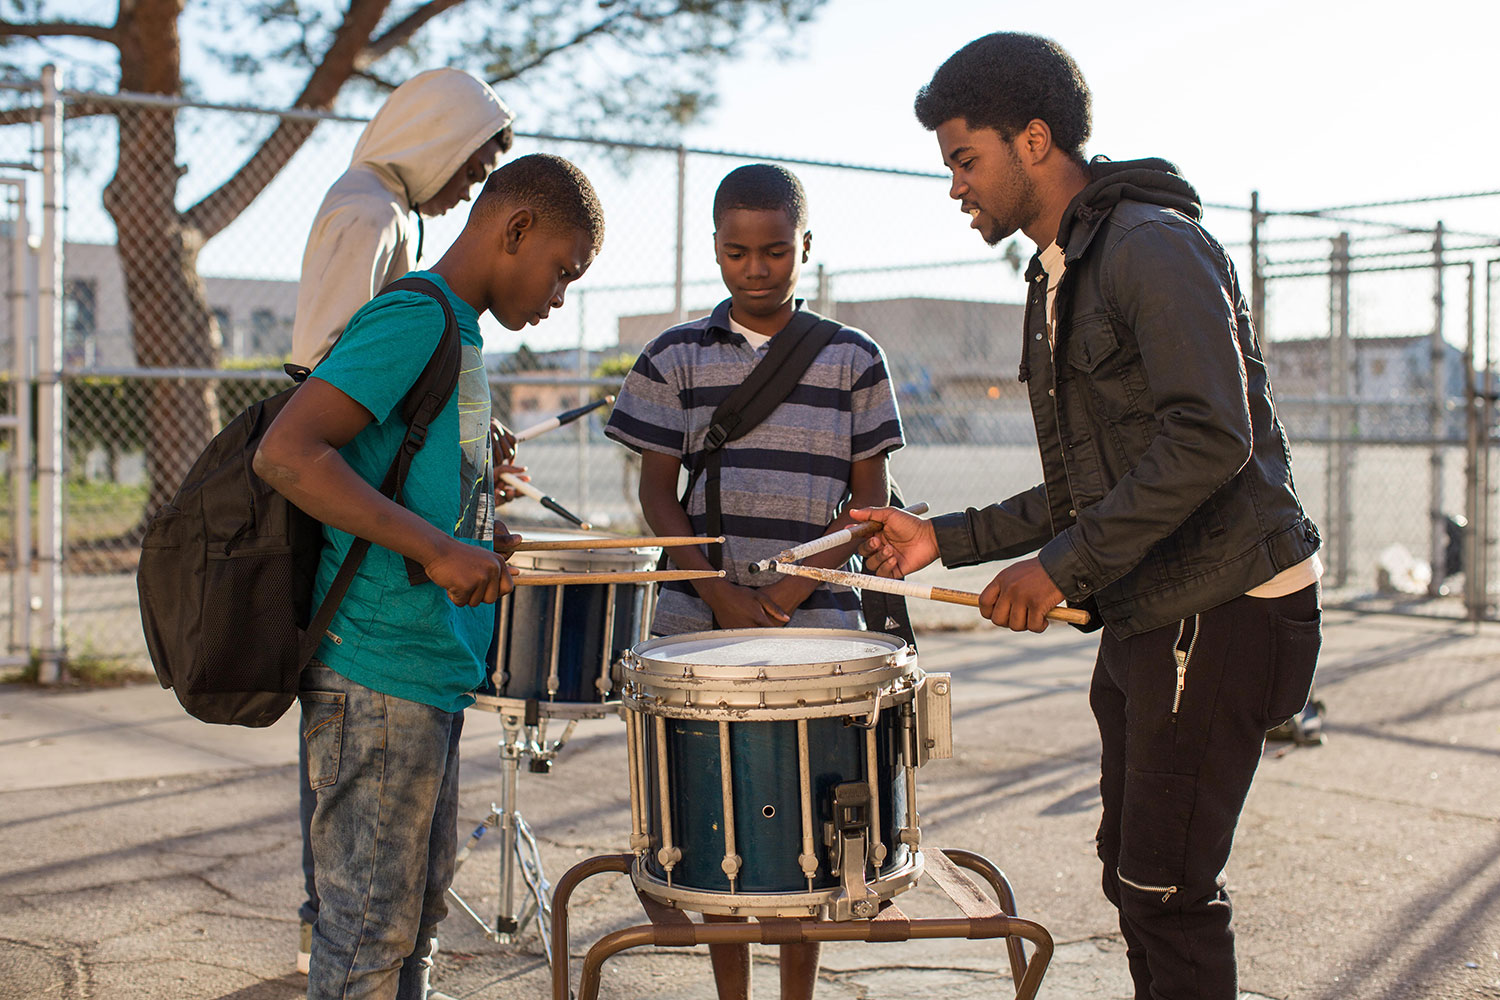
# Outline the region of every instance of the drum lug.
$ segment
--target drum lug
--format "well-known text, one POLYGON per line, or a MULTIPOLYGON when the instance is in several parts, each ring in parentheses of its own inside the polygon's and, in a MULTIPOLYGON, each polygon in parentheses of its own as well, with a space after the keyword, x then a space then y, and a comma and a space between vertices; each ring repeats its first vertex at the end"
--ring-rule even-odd
POLYGON ((650 843, 650 836, 644 833, 639 833, 630 835, 629 846, 633 852, 639 852, 648 848, 650 843))
POLYGON ((831 919, 835 921, 871 918, 877 913, 880 898, 869 886, 865 877, 868 846, 870 799, 868 786, 861 781, 839 784, 834 790, 834 821, 825 824, 825 839, 829 846, 831 867, 840 872, 840 890, 828 904, 831 919))
POLYGON ((658 850, 657 855, 657 860, 666 871, 670 880, 670 874, 677 862, 681 860, 682 854, 681 850, 674 846, 672 847, 664 847, 658 850))

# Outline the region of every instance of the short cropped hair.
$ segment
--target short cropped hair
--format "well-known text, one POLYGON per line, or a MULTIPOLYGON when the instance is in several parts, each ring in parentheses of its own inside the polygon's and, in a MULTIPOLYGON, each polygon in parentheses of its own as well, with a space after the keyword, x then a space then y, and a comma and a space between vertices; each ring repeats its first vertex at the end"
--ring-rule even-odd
POLYGON ((991 128, 1008 142, 1035 118, 1046 122, 1058 147, 1080 162, 1091 131, 1091 94, 1080 70, 1070 55, 1054 40, 1022 33, 993 33, 972 41, 948 58, 916 96, 914 110, 919 122, 930 131, 949 120, 963 119, 970 129, 991 128))
POLYGON ((738 167, 723 178, 716 192, 713 204, 713 220, 716 228, 720 225, 725 211, 737 209, 764 210, 779 210, 785 212, 799 233, 806 229, 808 218, 807 198, 801 182, 791 171, 778 165, 759 163, 738 167))
POLYGON ((602 207, 592 183, 578 167, 564 158, 552 154, 538 153, 515 158, 501 165, 489 175, 475 207, 476 211, 493 211, 505 204, 524 205, 532 209, 542 224, 554 229, 587 233, 596 254, 602 245, 605 227, 602 207))

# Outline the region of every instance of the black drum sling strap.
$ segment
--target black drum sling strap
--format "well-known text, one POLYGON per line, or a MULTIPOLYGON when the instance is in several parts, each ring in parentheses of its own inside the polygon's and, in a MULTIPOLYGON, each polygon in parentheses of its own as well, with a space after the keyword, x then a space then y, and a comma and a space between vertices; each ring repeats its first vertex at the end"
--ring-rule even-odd
MULTIPOLYGON (((743 436, 760 424, 788 397, 821 351, 841 329, 840 324, 805 309, 796 311, 787 326, 772 338, 766 354, 741 384, 720 403, 712 415, 698 459, 693 465, 680 502, 686 512, 699 475, 704 478, 707 536, 717 536, 722 533, 722 513, 720 499, 720 474, 723 448, 727 443, 743 436)), ((722 569, 722 546, 710 543, 707 547, 707 557, 714 569, 722 569)))
MULTIPOLYGON (((771 339, 769 350, 746 379, 721 402, 712 415, 699 460, 692 467, 680 503, 686 513, 699 474, 704 475, 706 522, 705 535, 718 537, 722 532, 722 513, 719 487, 723 447, 756 427, 788 397, 821 351, 841 329, 841 325, 808 310, 797 310, 787 327, 771 339)), ((862 611, 869 629, 896 634, 916 648, 903 597, 861 590, 862 611)), ((722 569, 722 546, 712 543, 707 546, 707 556, 713 568, 722 569)))

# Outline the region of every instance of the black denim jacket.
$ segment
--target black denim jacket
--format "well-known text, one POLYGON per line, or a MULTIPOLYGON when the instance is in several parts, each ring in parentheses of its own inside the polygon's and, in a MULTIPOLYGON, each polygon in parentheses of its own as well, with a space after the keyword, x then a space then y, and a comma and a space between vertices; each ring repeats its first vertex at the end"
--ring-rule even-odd
POLYGON ((1055 294, 1055 352, 1046 338, 1046 274, 1035 256, 1030 264, 1021 378, 1027 385, 1042 458, 1044 484, 997 504, 934 519, 942 560, 949 567, 1017 556, 1040 548, 1040 563, 1072 605, 1091 607, 1119 638, 1155 628, 1235 598, 1316 552, 1321 539, 1294 491, 1285 434, 1276 414, 1263 358, 1233 266, 1219 244, 1201 227, 1196 191, 1166 161, 1154 159, 1114 163, 1097 157, 1090 165, 1094 181, 1068 205, 1058 233, 1067 268, 1055 294))

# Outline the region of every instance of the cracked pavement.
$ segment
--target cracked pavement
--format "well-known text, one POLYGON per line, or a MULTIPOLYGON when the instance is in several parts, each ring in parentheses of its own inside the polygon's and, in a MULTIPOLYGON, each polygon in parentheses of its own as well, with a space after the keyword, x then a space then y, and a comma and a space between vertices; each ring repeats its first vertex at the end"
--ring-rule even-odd
MULTIPOLYGON (((208 726, 186 717, 169 692, 146 686, 63 693, 0 686, 0 998, 292 1000, 306 982, 292 971, 301 876, 296 814, 294 717, 264 731, 208 726)), ((1245 998, 1403 1000, 1500 996, 1500 627, 1330 612, 1317 684, 1329 710, 1322 748, 1270 744, 1248 801, 1228 875, 1235 905, 1245 998)), ((1097 816, 1097 742, 1085 695, 1096 639, 1059 627, 1039 637, 983 630, 923 633, 921 665, 953 674, 955 756, 918 772, 924 845, 977 850, 1007 871, 1023 915, 1047 926, 1058 945, 1039 995, 1050 1000, 1124 1000, 1132 995, 1114 915, 1100 894, 1092 838, 1097 816)), ((521 774, 519 800, 552 880, 587 856, 625 851, 630 822, 622 724, 612 719, 582 723, 549 775, 521 774)), ((1008 996, 1000 941, 944 941, 824 945, 819 997, 825 1000, 1008 996)), ((456 906, 442 926, 434 986, 460 999, 549 997, 549 973, 533 927, 510 945, 493 941, 456 906)), ((705 948, 626 951, 605 965, 601 998, 712 998, 705 948)), ((644 919, 626 877, 610 874, 586 881, 570 903, 572 969, 595 939, 644 919)), ((496 715, 471 710, 462 747, 461 841, 500 798, 496 715)), ((499 900, 498 831, 490 831, 459 872, 454 887, 483 917, 493 919, 499 900)), ((898 900, 912 916, 956 914, 940 895, 921 884, 898 900)), ((755 1000, 776 996, 776 949, 755 947, 755 1000)))

